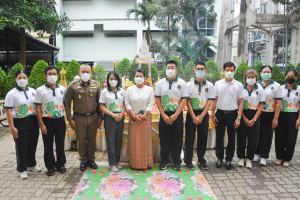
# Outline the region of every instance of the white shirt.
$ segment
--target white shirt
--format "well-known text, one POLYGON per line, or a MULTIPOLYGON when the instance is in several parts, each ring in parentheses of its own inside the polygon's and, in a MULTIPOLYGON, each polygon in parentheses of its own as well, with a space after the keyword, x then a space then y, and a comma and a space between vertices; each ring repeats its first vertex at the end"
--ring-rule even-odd
POLYGON ((14 118, 23 118, 31 115, 35 115, 35 106, 34 104, 36 91, 32 88, 26 86, 25 90, 21 90, 17 85, 17 87, 13 89, 8 92, 5 99, 4 108, 8 109, 12 109, 12 113, 14 118))
POLYGON ((195 80, 188 83, 187 85, 189 92, 189 97, 191 100, 191 105, 194 111, 195 110, 202 110, 204 109, 206 105, 208 100, 215 100, 215 98, 214 87, 212 83, 204 79, 201 85, 200 86, 196 79, 195 80))
POLYGON ((128 110, 132 109, 135 114, 137 114, 141 111, 148 111, 151 113, 153 107, 154 101, 154 92, 152 87, 146 86, 140 89, 139 88, 135 86, 130 86, 132 87, 129 87, 125 95, 125 101, 126 109, 128 110))
POLYGON ((259 106, 259 104, 265 104, 265 99, 264 90, 260 87, 257 85, 255 85, 254 89, 253 89, 250 91, 248 91, 246 84, 244 87, 244 105, 243 109, 246 110, 257 110, 259 106))
POLYGON ((64 116, 64 105, 66 89, 63 86, 56 84, 56 86, 53 90, 46 82, 46 84, 37 88, 36 93, 35 104, 37 105, 41 105, 42 115, 42 117, 55 118, 59 118, 64 116))
POLYGON ((99 104, 105 105, 111 112, 118 113, 122 112, 123 105, 125 101, 125 90, 119 87, 118 88, 116 92, 113 91, 109 88, 105 88, 105 89, 101 91, 99 102, 99 104))
POLYGON ((269 84, 268 84, 264 87, 261 81, 258 82, 260 87, 264 89, 265 99, 266 97, 266 103, 265 103, 263 112, 274 112, 275 110, 275 100, 282 100, 282 95, 281 88, 280 84, 272 80, 271 80, 269 84))
POLYGON ((300 86, 297 86, 295 83, 295 85, 290 91, 287 86, 288 85, 285 85, 281 86, 282 96, 283 94, 283 99, 281 107, 281 110, 284 112, 298 112, 299 108, 300 94, 300 86))
POLYGON ((240 99, 244 99, 243 84, 238 81, 234 79, 230 82, 229 83, 224 80, 226 79, 222 79, 222 80, 217 81, 215 85, 215 92, 216 98, 218 98, 217 104, 216 106, 218 109, 230 111, 233 110, 238 110, 238 100, 240 99))
POLYGON ((157 83, 155 90, 155 97, 157 98, 161 98, 162 104, 164 111, 170 111, 175 112, 178 108, 181 101, 181 99, 187 99, 189 98, 188 89, 185 81, 177 77, 170 83, 167 77, 162 79, 157 83))

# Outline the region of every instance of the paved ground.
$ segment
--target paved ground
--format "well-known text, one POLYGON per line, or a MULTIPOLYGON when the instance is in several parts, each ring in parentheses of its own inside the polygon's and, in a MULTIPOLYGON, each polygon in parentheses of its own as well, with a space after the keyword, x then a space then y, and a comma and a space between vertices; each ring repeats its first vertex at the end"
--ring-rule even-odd
MULTIPOLYGON (((206 155, 208 163, 209 170, 203 172, 206 178, 219 200, 226 199, 242 199, 246 200, 263 199, 300 199, 300 138, 298 138, 294 159, 291 163, 290 167, 286 168, 282 166, 275 166, 274 146, 272 147, 271 156, 266 167, 261 167, 255 163, 252 169, 241 168, 237 166, 237 157, 233 162, 234 168, 228 172, 224 167, 220 169, 215 168, 216 159, 214 154, 214 150, 209 150, 206 155)), ((0 199, 6 200, 11 199, 19 200, 24 199, 34 200, 55 199, 71 199, 83 174, 79 169, 79 164, 77 152, 66 151, 67 161, 66 165, 68 172, 64 175, 57 173, 52 177, 47 177, 45 174, 46 171, 43 160, 43 149, 41 137, 38 145, 37 156, 38 165, 42 168, 42 172, 38 173, 28 172, 30 178, 26 180, 20 180, 16 168, 16 159, 13 139, 7 128, 0 128, 0 199)), ((97 152, 97 161, 107 160, 107 156, 101 152, 97 152)))

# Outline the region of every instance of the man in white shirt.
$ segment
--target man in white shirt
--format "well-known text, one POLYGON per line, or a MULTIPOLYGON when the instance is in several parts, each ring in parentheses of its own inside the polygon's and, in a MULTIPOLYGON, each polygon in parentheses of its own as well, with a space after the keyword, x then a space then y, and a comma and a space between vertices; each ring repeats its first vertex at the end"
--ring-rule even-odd
POLYGON ((235 71, 235 67, 234 63, 230 62, 226 62, 223 67, 225 78, 215 83, 215 91, 216 99, 212 105, 212 119, 214 124, 216 128, 216 155, 218 159, 216 166, 217 168, 221 168, 224 157, 224 142, 225 126, 227 129, 228 143, 226 149, 226 169, 229 170, 232 168, 231 162, 233 158, 235 149, 235 139, 236 129, 239 127, 243 109, 243 101, 244 97, 243 90, 243 84, 233 79, 235 71), (215 115, 215 108, 217 108, 217 111, 215 115))
POLYGON ((177 64, 174 60, 167 61, 166 72, 167 77, 159 81, 156 86, 155 91, 156 103, 160 113, 159 130, 159 134, 161 146, 161 163, 159 167, 160 170, 164 170, 169 162, 168 158, 171 152, 175 170, 180 171, 181 169, 181 154, 183 139, 183 109, 186 104, 186 100, 189 98, 188 93, 188 89, 185 81, 177 77, 177 64))

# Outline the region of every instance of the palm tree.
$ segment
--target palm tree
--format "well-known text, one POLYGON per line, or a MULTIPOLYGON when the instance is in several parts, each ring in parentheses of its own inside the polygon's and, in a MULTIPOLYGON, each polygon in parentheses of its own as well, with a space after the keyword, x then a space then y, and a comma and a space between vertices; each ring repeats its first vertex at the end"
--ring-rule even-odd
POLYGON ((127 12, 127 16, 129 19, 130 15, 130 14, 134 13, 135 15, 135 20, 139 22, 140 21, 145 26, 147 22, 148 27, 147 29, 147 33, 146 38, 149 45, 152 40, 152 36, 150 26, 150 22, 154 17, 157 11, 157 6, 154 1, 155 0, 143 0, 143 2, 142 3, 138 3, 134 8, 128 10, 127 12))

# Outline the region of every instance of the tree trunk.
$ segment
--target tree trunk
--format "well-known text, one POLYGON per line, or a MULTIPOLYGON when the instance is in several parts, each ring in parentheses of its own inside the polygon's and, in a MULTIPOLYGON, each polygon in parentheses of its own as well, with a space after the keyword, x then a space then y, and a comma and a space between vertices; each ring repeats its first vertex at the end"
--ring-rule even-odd
POLYGON ((150 21, 148 21, 148 29, 150 38, 150 42, 154 41, 153 40, 150 26, 150 21))
POLYGON ((199 45, 200 47, 200 32, 197 26, 196 10, 197 9, 193 8, 192 11, 193 26, 193 30, 196 32, 198 39, 199 40, 195 43, 194 48, 195 50, 199 45))
POLYGON ((20 28, 20 62, 23 66, 25 70, 26 58, 26 39, 25 30, 24 28, 20 28))

